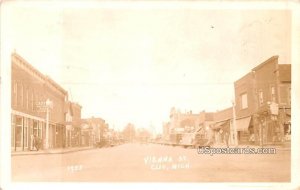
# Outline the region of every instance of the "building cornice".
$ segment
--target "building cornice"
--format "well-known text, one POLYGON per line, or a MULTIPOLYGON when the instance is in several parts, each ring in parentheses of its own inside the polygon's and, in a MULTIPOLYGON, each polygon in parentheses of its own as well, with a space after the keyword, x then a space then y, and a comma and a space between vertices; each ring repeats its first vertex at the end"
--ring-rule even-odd
POLYGON ((16 66, 22 69, 26 72, 40 81, 40 82, 45 84, 62 95, 63 96, 67 95, 67 91, 64 89, 58 84, 53 80, 50 77, 46 76, 39 71, 27 62, 26 60, 16 53, 13 53, 11 57, 12 61, 12 66, 16 66))

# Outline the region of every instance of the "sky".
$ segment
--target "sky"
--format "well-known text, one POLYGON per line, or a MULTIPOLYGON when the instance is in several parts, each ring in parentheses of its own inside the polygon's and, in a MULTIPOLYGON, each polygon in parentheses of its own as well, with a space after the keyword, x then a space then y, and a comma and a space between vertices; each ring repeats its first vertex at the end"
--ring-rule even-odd
POLYGON ((102 117, 112 128, 121 129, 128 123, 133 123, 136 127, 155 128, 159 133, 162 129, 162 123, 169 121, 169 114, 172 107, 179 109, 183 112, 191 110, 194 114, 204 110, 208 112, 224 109, 230 107, 234 98, 234 88, 233 83, 263 61, 274 55, 279 55, 279 63, 290 64, 290 12, 282 10, 240 10, 204 9, 194 8, 191 1, 191 6, 182 8, 148 7, 142 9, 134 7, 88 6, 82 8, 69 6, 47 6, 38 4, 14 3, 8 8, 9 12, 7 16, 9 22, 4 26, 7 31, 7 39, 15 51, 36 68, 53 79, 69 92, 69 99, 82 105, 82 117, 102 117))

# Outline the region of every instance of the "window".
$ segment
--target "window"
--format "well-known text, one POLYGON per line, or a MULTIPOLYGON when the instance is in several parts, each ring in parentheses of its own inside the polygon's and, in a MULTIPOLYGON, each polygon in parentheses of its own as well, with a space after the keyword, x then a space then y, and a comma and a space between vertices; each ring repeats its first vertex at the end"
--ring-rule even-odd
POLYGON ((272 102, 276 102, 275 89, 275 88, 273 85, 271 88, 271 100, 272 102))
POLYGON ((263 97, 263 92, 261 89, 259 92, 259 104, 260 106, 263 105, 263 100, 264 102, 263 97))
POLYGON ((28 145, 28 119, 26 118, 24 118, 23 133, 23 143, 24 147, 27 147, 28 145))
POLYGON ((24 100, 23 102, 24 93, 23 95, 24 91, 22 83, 20 86, 21 91, 20 89, 20 99, 21 107, 25 106, 24 105, 24 100))
POLYGON ((30 90, 26 89, 26 108, 28 111, 29 107, 29 91, 30 90))
POLYGON ((41 138, 42 138, 42 133, 43 123, 41 122, 39 122, 38 129, 38 137, 41 138))
POLYGON ((248 108, 248 104, 247 93, 245 93, 241 95, 241 103, 242 109, 244 109, 248 108))
POLYGON ((34 92, 32 90, 31 97, 31 106, 33 112, 34 110, 34 92))
POLYGON ((22 133, 23 133, 22 129, 23 131, 22 125, 23 127, 23 118, 18 116, 16 117, 15 130, 15 146, 17 147, 21 147, 22 145, 23 137, 22 133))
POLYGON ((16 128, 15 120, 16 120, 14 115, 12 115, 11 118, 12 125, 11 130, 11 146, 14 147, 15 147, 15 126, 16 128))
POLYGON ((38 121, 35 121, 34 119, 33 124, 33 135, 39 136, 38 135, 38 121))
POLYGON ((18 94, 17 93, 17 89, 18 87, 17 82, 14 82, 13 93, 13 105, 17 105, 18 101, 17 103, 18 97, 17 99, 18 94))

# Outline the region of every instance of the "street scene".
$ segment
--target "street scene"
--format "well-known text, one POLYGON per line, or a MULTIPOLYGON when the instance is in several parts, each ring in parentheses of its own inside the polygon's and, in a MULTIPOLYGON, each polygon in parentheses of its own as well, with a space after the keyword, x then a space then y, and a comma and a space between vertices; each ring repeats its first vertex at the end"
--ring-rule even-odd
POLYGON ((179 182, 254 182, 267 182, 271 181, 282 182, 286 182, 291 180, 289 176, 291 171, 290 160, 291 156, 289 150, 283 149, 278 149, 276 154, 260 154, 256 155, 248 154, 232 155, 224 154, 209 156, 211 155, 198 154, 196 149, 185 149, 180 147, 164 146, 153 144, 131 143, 109 148, 94 149, 62 154, 48 154, 34 155, 12 156, 12 180, 17 181, 77 182, 179 182), (34 164, 24 164, 25 161, 30 159, 34 164))
POLYGON ((124 6, 113 8, 100 5, 92 8, 88 5, 78 8, 57 5, 51 8, 37 5, 28 6, 22 2, 8 9, 9 28, 6 32, 11 50, 8 57, 10 89, 10 113, 6 115, 9 120, 4 126, 9 127, 8 133, 11 162, 11 178, 13 182, 232 182, 291 182, 292 103, 291 35, 291 12, 287 10, 217 10, 187 9, 186 7, 164 8, 157 6, 141 8, 124 6))

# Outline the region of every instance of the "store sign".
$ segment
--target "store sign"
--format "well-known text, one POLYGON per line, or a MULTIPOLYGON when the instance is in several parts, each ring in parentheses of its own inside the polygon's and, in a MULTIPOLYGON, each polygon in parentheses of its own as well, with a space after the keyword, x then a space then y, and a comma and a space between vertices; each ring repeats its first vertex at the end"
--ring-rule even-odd
POLYGON ((270 104, 270 111, 272 115, 278 115, 279 109, 279 107, 277 103, 273 102, 270 104))
POLYGON ((44 101, 38 101, 37 103, 36 101, 35 107, 37 112, 46 112, 47 110, 46 102, 44 101))

